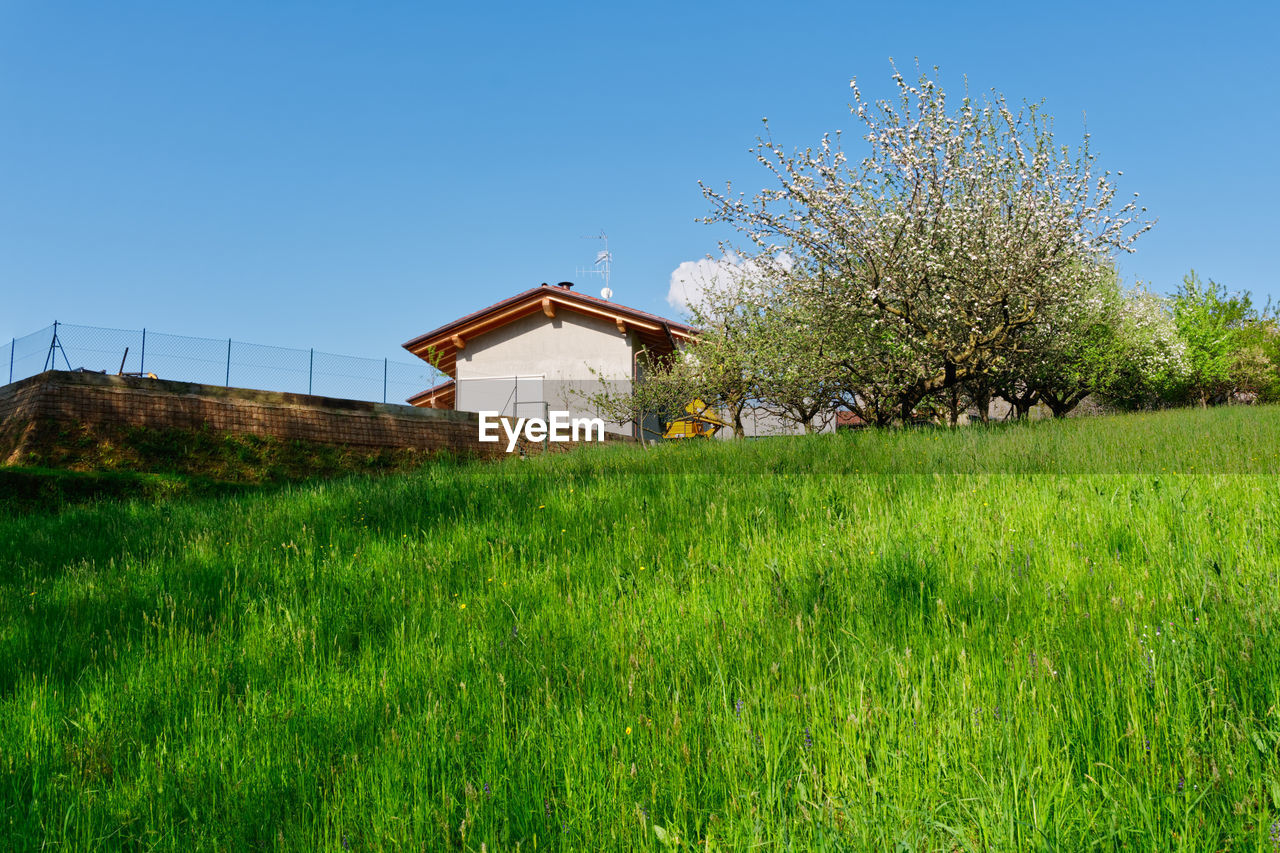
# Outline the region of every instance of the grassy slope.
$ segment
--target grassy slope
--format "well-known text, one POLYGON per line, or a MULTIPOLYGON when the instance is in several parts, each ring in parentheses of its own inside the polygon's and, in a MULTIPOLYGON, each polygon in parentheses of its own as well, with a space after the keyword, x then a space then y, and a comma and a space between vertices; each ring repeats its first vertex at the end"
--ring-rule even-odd
POLYGON ((418 474, 290 487, 264 495, 88 507, 0 521, 0 830, 17 849, 63 843, 70 849, 460 849, 629 848, 673 842, 737 851, 753 844, 796 849, 1267 849, 1280 809, 1280 536, 1280 411, 1234 408, 985 430, 860 435, 640 450, 622 447, 495 465, 437 465, 418 474))
MULTIPOLYGON (((42 424, 27 441, 19 461, 29 470, 55 469, 93 474, 114 473, 124 478, 139 471, 166 476, 169 494, 200 489, 186 489, 184 484, 283 482, 289 480, 409 470, 436 456, 437 452, 405 448, 360 448, 300 440, 222 432, 208 428, 190 429, 81 424, 73 427, 50 422, 42 424)), ((149 493, 143 480, 138 480, 140 496, 149 493)), ((77 484, 77 478, 65 477, 59 482, 77 484)), ((114 490, 106 488, 102 495, 114 498, 114 490)), ((81 478, 78 483, 92 485, 92 479, 81 478)), ((0 466, 0 476, 11 469, 0 466)), ((59 483, 45 484, 54 489, 59 483)))

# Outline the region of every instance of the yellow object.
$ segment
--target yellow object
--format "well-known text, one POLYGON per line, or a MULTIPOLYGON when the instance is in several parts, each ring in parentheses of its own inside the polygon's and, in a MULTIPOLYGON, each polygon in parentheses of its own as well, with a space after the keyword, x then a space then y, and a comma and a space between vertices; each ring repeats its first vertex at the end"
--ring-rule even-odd
POLYGON ((726 423, 719 419, 703 400, 696 398, 685 407, 686 415, 669 422, 663 438, 670 439, 707 438, 715 435, 726 423))

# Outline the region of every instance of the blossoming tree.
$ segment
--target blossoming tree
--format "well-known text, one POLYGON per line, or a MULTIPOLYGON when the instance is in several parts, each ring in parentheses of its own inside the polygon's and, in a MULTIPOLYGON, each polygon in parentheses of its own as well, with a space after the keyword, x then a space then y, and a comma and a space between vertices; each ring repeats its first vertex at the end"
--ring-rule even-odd
POLYGON ((845 343, 869 350, 826 353, 849 366, 849 375, 890 387, 899 415, 905 423, 924 398, 982 376, 1014 353, 1035 323, 1095 284, 1088 276, 1105 274, 1114 253, 1128 250, 1146 228, 1136 201, 1120 202, 1110 172, 1099 173, 1087 132, 1075 151, 1054 141, 1052 119, 1035 103, 1015 111, 998 92, 979 102, 966 94, 953 111, 938 81, 923 72, 913 84, 894 68, 897 102, 866 100, 854 80, 852 112, 862 122, 869 151, 859 162, 848 159, 837 136, 825 135, 817 147, 789 154, 766 133, 753 150, 778 183, 750 199, 702 186, 713 210, 707 221, 728 223, 743 232, 758 251, 772 257, 782 250, 819 275, 798 279, 791 297, 811 315, 846 327, 845 343))

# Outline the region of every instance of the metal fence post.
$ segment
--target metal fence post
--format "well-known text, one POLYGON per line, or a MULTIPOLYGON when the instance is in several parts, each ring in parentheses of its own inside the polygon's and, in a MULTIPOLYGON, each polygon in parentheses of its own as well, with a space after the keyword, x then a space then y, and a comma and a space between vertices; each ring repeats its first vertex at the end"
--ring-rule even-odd
POLYGON ((229 387, 229 378, 231 359, 231 351, 232 341, 229 337, 227 345, 227 355, 226 372, 225 387, 229 387))
POLYGON ((308 379, 308 395, 312 395, 314 360, 314 348, 310 348, 309 370, 308 379))
POLYGON ((388 359, 384 357, 384 372, 383 395, 383 403, 387 403, 387 386, 388 364, 388 359))
POLYGON ((145 356, 146 334, 145 326, 142 330, 142 336, 140 360, 140 368, 139 373, 140 377, 146 377, 145 366, 145 356))
POLYGON ((50 344, 49 350, 43 370, 46 371, 52 368, 56 369, 56 350, 58 343, 58 330, 59 322, 55 320, 53 327, 53 333, 50 344))

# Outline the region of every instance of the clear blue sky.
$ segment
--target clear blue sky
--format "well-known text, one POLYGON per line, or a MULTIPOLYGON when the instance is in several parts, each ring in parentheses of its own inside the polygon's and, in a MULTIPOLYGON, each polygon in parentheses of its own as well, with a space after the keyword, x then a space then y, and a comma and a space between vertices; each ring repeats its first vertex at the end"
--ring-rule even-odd
POLYGON ((1278 176, 1277 13, 1263 3, 1041 4, 781 4, 777 3, 497 4, 226 2, 30 2, 0 2, 0 337, 20 335, 58 320, 407 359, 401 341, 542 281, 579 280, 600 246, 582 235, 609 232, 616 301, 666 315, 669 276, 678 265, 714 252, 729 232, 694 221, 708 211, 697 180, 754 192, 768 181, 747 151, 768 115, 775 138, 790 148, 814 143, 824 130, 857 130, 846 108, 852 75, 874 96, 890 90, 888 57, 940 66, 945 87, 997 88, 1014 100, 1045 98, 1062 140, 1078 141, 1084 111, 1104 167, 1124 170, 1123 193, 1138 192, 1159 223, 1120 264, 1123 276, 1168 292, 1189 268, 1260 299, 1280 298, 1276 269, 1278 176))

